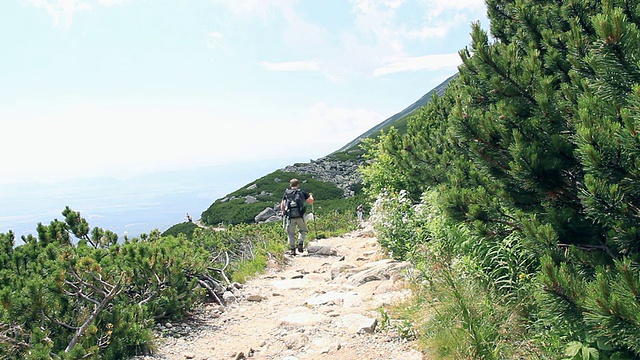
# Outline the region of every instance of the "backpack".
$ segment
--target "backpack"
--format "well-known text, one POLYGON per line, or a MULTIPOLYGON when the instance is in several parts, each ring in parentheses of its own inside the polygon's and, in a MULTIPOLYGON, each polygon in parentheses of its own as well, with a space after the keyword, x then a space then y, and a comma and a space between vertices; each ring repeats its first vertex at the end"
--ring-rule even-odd
POLYGON ((284 194, 285 204, 285 213, 288 218, 299 218, 304 216, 304 203, 305 199, 300 189, 287 189, 284 194))

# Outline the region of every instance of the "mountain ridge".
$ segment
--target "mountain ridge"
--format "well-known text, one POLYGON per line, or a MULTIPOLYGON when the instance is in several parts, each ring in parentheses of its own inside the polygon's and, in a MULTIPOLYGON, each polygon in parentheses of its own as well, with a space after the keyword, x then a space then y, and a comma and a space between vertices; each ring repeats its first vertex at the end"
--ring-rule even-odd
MULTIPOLYGON (((457 77, 457 73, 450 76, 407 107, 368 130, 337 150, 321 158, 303 163, 297 163, 274 171, 249 183, 213 202, 201 215, 201 220, 207 225, 250 223, 264 221, 278 221, 282 216, 279 212, 279 204, 281 193, 287 186, 288 177, 297 177, 303 184, 309 181, 314 184, 306 187, 312 187, 315 195, 324 205, 323 211, 353 211, 358 204, 367 201, 362 189, 362 180, 357 171, 364 161, 362 150, 357 147, 363 139, 377 136, 381 131, 395 124, 401 129, 404 125, 400 122, 429 103, 434 96, 442 96, 449 83, 457 77)), ((170 233, 176 229, 169 228, 165 233, 170 233)))
POLYGON ((335 153, 349 150, 360 143, 364 139, 370 137, 379 131, 390 126, 397 121, 411 114, 427 104, 433 98, 434 94, 441 97, 444 93, 448 84, 458 76, 458 73, 451 76, 421 97, 416 101, 401 111, 388 118, 377 125, 376 125, 342 147, 334 152, 335 153))

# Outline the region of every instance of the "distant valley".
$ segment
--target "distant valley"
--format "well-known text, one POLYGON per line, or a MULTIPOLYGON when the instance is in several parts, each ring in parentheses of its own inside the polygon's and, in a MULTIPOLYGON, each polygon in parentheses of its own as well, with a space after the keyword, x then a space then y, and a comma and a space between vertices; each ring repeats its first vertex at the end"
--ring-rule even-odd
POLYGON ((269 160, 156 173, 123 180, 112 178, 77 179, 55 183, 36 183, 3 185, 0 189, 0 233, 6 233, 11 229, 16 235, 16 246, 22 242, 18 239, 23 235, 36 234, 37 223, 48 224, 55 219, 63 220, 61 213, 65 206, 69 206, 87 219, 91 228, 96 226, 115 232, 121 239, 126 233, 130 238, 157 228, 161 231, 184 220, 187 212, 196 220, 206 208, 217 199, 260 176, 265 173, 303 160, 304 159, 287 159, 269 160))

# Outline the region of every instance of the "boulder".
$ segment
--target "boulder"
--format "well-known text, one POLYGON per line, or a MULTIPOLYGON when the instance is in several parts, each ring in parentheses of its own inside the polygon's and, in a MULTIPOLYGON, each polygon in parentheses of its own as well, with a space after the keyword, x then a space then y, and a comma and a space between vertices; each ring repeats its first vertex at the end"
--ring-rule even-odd
POLYGON ((265 220, 264 222, 269 223, 274 222, 278 222, 282 221, 282 217, 277 215, 274 215, 265 220))
POLYGON ((409 267, 409 263, 388 259, 385 259, 370 263, 356 269, 352 269, 352 274, 348 275, 349 281, 353 286, 359 286, 371 281, 386 280, 390 279, 393 276, 397 276, 405 269, 409 267))
POLYGON ((312 255, 325 256, 336 256, 338 251, 334 248, 330 246, 310 245, 307 249, 308 254, 312 255))
POLYGON ((254 219, 257 223, 265 221, 271 217, 276 215, 276 214, 273 208, 267 207, 257 215, 254 219))

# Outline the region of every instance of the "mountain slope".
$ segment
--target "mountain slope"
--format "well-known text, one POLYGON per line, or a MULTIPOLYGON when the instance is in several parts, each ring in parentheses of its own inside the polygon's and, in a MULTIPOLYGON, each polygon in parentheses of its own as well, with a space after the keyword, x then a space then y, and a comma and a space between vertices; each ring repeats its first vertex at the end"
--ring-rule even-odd
MULTIPOLYGON (((454 74, 413 103, 401 111, 368 130, 336 151, 322 158, 305 163, 299 163, 279 169, 249 183, 217 200, 201 214, 201 218, 204 224, 210 225, 247 223, 277 218, 279 209, 278 205, 282 192, 287 187, 289 178, 296 177, 303 182, 303 188, 312 190, 323 207, 323 211, 354 211, 355 207, 366 200, 362 190, 362 181, 357 170, 364 160, 361 156, 362 151, 355 151, 362 140, 366 138, 377 136, 379 132, 392 126, 402 129, 406 127, 406 117, 430 102, 434 95, 442 96, 448 84, 458 76, 454 74)), ((171 233, 175 230, 175 226, 164 232, 171 233)))
POLYGON ((448 84, 457 77, 458 74, 456 73, 428 92, 415 102, 396 114, 390 117, 379 124, 368 130, 336 151, 337 152, 347 151, 347 150, 351 149, 357 145, 364 139, 372 136, 381 130, 389 127, 399 120, 404 118, 427 104, 433 98, 434 94, 441 97, 444 93, 448 84))

